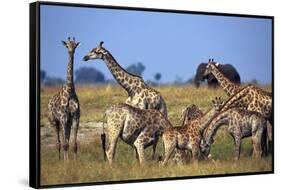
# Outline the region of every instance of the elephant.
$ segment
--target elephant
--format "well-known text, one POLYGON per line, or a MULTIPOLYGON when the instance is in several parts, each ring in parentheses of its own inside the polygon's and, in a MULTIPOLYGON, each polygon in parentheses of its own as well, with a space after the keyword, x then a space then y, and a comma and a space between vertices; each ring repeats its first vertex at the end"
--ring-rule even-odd
MULTIPOLYGON (((197 88, 200 86, 200 82, 203 82, 206 78, 209 87, 213 87, 214 88, 218 87, 218 82, 214 75, 212 74, 206 74, 205 70, 206 70, 207 63, 202 63, 198 65, 197 71, 194 79, 194 83, 197 88)), ((236 69, 230 64, 220 64, 218 67, 218 68, 222 73, 225 76, 231 81, 237 84, 239 84, 241 83, 240 78, 240 76, 236 69)))

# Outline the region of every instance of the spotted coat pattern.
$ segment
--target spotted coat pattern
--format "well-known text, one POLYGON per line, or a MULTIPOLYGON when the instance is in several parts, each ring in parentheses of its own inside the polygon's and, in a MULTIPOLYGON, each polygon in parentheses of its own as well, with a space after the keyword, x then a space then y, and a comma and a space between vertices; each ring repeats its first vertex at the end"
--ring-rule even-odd
POLYGON ((84 61, 92 60, 97 59, 102 59, 106 64, 113 76, 120 85, 126 90, 128 94, 128 99, 127 97, 126 103, 143 109, 154 109, 159 110, 167 119, 167 111, 166 104, 160 93, 146 84, 141 77, 130 73, 120 66, 115 59, 108 50, 102 47, 103 42, 100 42, 99 46, 93 49, 84 57, 84 61))
POLYGON ((219 127, 223 125, 228 125, 228 131, 233 138, 235 146, 235 160, 238 160, 240 156, 241 142, 242 138, 248 137, 252 136, 253 148, 253 157, 260 158, 262 154, 262 147, 265 143, 263 140, 265 139, 264 135, 265 135, 264 131, 266 130, 266 120, 261 114, 243 109, 236 108, 232 108, 225 111, 220 112, 219 114, 214 117, 208 126, 205 130, 203 134, 203 139, 201 143, 201 149, 204 154, 207 155, 210 153, 210 147, 213 142, 214 137, 219 127))
POLYGON ((230 98, 226 103, 222 109, 222 111, 235 107, 242 107, 250 111, 254 111, 259 113, 268 120, 267 129, 269 144, 270 142, 269 149, 273 148, 272 147, 272 123, 273 125, 272 116, 272 94, 261 89, 255 86, 250 84, 244 87, 240 85, 233 83, 220 72, 217 68, 218 63, 213 61, 214 60, 209 60, 206 71, 212 73, 216 78, 226 93, 230 98))
POLYGON ((155 156, 155 151, 156 147, 159 137, 163 132, 164 128, 171 128, 172 126, 170 122, 157 110, 151 109, 142 109, 123 103, 121 104, 114 105, 107 109, 105 113, 107 121, 106 154, 108 160, 111 165, 114 158, 116 146, 118 138, 122 139, 126 143, 130 145, 135 148, 137 159, 139 160, 140 164, 144 163, 144 149, 149 146, 153 145, 153 159, 155 156))
POLYGON ((79 125, 80 113, 80 109, 78 97, 75 90, 73 79, 73 65, 74 53, 76 48, 79 44, 79 42, 75 42, 75 39, 71 40, 68 37, 68 41, 62 41, 63 45, 67 48, 69 56, 69 62, 67 68, 67 78, 66 82, 62 87, 60 91, 50 99, 48 106, 48 118, 51 126, 56 129, 57 145, 58 152, 60 160, 61 142, 61 137, 63 142, 64 160, 68 160, 68 154, 70 135, 72 126, 74 130, 74 155, 76 160, 77 150, 77 136, 79 125), (62 133, 60 136, 60 132, 62 133))
MULTIPOLYGON (((219 112, 220 109, 224 102, 223 102, 221 98, 216 98, 213 102, 214 107, 207 112, 202 116, 189 121, 189 122, 181 127, 167 128, 164 130, 163 137, 164 151, 165 151, 164 155, 164 159, 162 163, 163 165, 167 164, 168 161, 175 150, 186 150, 191 151, 192 155, 192 159, 197 162, 201 157, 200 143, 202 138, 202 133, 205 128, 214 115, 219 112)), ((197 112, 195 108, 195 113, 199 112, 198 111, 197 112)), ((197 115, 199 114, 194 114, 197 115)))

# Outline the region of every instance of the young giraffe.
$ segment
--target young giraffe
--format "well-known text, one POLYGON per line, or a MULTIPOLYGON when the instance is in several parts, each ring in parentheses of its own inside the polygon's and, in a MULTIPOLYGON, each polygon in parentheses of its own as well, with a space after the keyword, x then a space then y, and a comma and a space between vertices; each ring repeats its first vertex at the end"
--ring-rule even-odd
POLYGON ((261 114, 243 109, 236 108, 232 108, 225 111, 223 111, 216 115, 212 120, 209 125, 205 130, 203 134, 203 138, 200 146, 202 151, 205 156, 209 155, 210 151, 210 146, 213 142, 213 139, 219 127, 223 125, 228 125, 228 131, 233 138, 235 146, 235 160, 238 160, 240 156, 241 140, 246 137, 252 136, 253 148, 253 157, 260 158, 262 154, 262 144, 266 142, 263 141, 264 137, 266 128, 266 120, 261 114))
POLYGON ((67 41, 62 41, 63 45, 67 48, 69 56, 69 62, 67 68, 67 78, 66 82, 62 87, 59 93, 53 96, 50 100, 48 106, 49 114, 48 118, 50 123, 53 128, 54 126, 56 130, 57 140, 57 145, 59 157, 60 158, 61 143, 60 136, 60 130, 62 130, 62 136, 64 155, 64 160, 68 160, 68 153, 69 143, 71 128, 73 125, 74 133, 74 146, 75 160, 77 153, 77 134, 79 126, 80 110, 78 98, 75 90, 73 78, 73 64, 75 49, 79 46, 79 42, 75 42, 75 39, 71 40, 69 37, 67 41))
MULTIPOLYGON (((183 110, 182 111, 183 121, 181 126, 188 125, 189 125, 190 121, 194 119, 197 119, 203 116, 204 115, 202 111, 199 108, 199 107, 193 104, 187 107, 183 110)), ((181 150, 175 149, 175 153, 172 159, 173 161, 174 162, 178 164, 186 164, 189 159, 189 153, 185 150, 181 150)), ((162 156, 159 156, 159 161, 162 161, 162 156)))
POLYGON ((189 106, 182 111, 183 119, 182 127, 184 125, 188 125, 191 120, 200 118, 201 117, 204 115, 202 111, 201 111, 197 105, 193 104, 190 106, 189 106))
POLYGON ((233 83, 222 74, 217 68, 218 64, 212 60, 209 59, 209 62, 207 66, 206 72, 209 73, 211 72, 216 78, 221 86, 230 98, 226 103, 222 109, 223 111, 229 108, 238 106, 239 107, 243 107, 250 111, 255 111, 259 113, 265 117, 269 122, 267 126, 267 130, 269 142, 269 152, 271 152, 272 144, 272 107, 272 97, 271 93, 265 91, 259 88, 252 85, 248 85, 244 87, 237 84, 233 83))
POLYGON ((216 98, 213 102, 213 108, 206 112, 203 116, 196 119, 190 120, 189 123, 181 127, 167 128, 164 131, 163 136, 164 152, 165 150, 164 156, 164 160, 162 163, 163 165, 167 164, 168 161, 173 152, 178 149, 179 150, 190 150, 192 154, 192 159, 197 162, 199 160, 198 159, 202 158, 201 155, 200 145, 202 133, 212 118, 220 109, 224 102, 220 98, 216 98))
POLYGON ((126 90, 128 94, 128 99, 127 97, 126 103, 143 109, 154 109, 159 110, 167 119, 167 111, 166 104, 160 93, 154 89, 153 89, 146 84, 140 76, 134 75, 128 72, 120 66, 108 50, 102 47, 103 42, 100 42, 99 46, 93 49, 84 57, 84 61, 92 60, 97 59, 101 59, 104 61, 114 77, 121 86, 126 90))
POLYGON ((151 109, 142 109, 126 104, 122 103, 120 104, 114 105, 107 109, 105 113, 105 117, 107 118, 107 138, 104 138, 103 147, 104 152, 110 164, 112 164, 114 157, 118 138, 120 137, 124 142, 134 147, 136 154, 138 161, 139 159, 140 164, 144 164, 144 149, 153 144, 153 159, 155 155, 155 151, 159 136, 162 134, 164 129, 172 127, 171 123, 157 110, 151 109))

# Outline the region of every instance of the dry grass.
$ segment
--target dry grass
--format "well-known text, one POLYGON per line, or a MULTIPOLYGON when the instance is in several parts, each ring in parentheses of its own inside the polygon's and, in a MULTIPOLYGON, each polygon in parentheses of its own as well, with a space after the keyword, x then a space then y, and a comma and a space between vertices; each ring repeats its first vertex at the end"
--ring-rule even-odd
MULTIPOLYGON (((178 165, 170 164, 166 167, 161 167, 157 162, 150 159, 151 151, 151 147, 146 150, 147 163, 140 168, 135 158, 133 149, 128 145, 119 140, 116 155, 115 164, 111 169, 107 162, 103 162, 103 155, 100 143, 100 129, 96 127, 96 122, 102 122, 104 110, 109 106, 113 104, 126 101, 126 92, 118 86, 77 86, 76 89, 79 98, 81 109, 81 127, 79 131, 79 143, 78 160, 75 161, 71 160, 67 162, 59 161, 55 146, 54 130, 50 128, 46 117, 47 106, 49 99, 60 89, 55 87, 43 87, 41 91, 41 185, 54 184, 75 183, 137 179, 184 176, 191 176, 217 174, 222 174, 248 172, 271 171, 272 165, 272 161, 270 156, 254 162, 251 157, 252 146, 250 138, 243 140, 241 159, 238 163, 233 163, 233 144, 232 139, 225 129, 219 130, 212 148, 212 154, 215 160, 214 162, 201 162, 197 165, 192 163, 185 165, 178 165)), ((221 89, 215 90, 211 90, 205 87, 197 89, 191 86, 166 86, 158 88, 167 103, 168 109, 168 116, 170 120, 175 126, 181 124, 181 110, 191 104, 196 104, 205 111, 212 107, 211 101, 214 97, 219 96, 227 98, 225 94, 221 89)), ((162 154, 162 144, 160 140, 157 149, 157 154, 162 154)), ((268 91, 272 91, 270 87, 262 87, 268 91)), ((71 150, 70 158, 73 157, 71 150)))

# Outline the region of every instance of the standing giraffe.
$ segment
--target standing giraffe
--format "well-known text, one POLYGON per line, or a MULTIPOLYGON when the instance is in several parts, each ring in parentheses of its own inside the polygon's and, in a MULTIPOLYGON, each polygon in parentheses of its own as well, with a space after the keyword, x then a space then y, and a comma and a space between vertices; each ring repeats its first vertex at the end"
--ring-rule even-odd
POLYGON ((206 70, 206 74, 211 72, 216 78, 223 89, 230 98, 223 107, 222 110, 223 111, 231 107, 243 107, 250 111, 255 111, 259 113, 265 117, 268 121, 267 130, 266 132, 268 137, 269 143, 269 152, 271 152, 272 144, 272 127, 273 123, 272 118, 272 94, 252 85, 247 85, 246 87, 233 83, 220 72, 217 67, 218 63, 213 60, 209 59, 209 62, 206 70))
POLYGON ((126 103, 143 109, 154 109, 159 110, 167 119, 167 111, 166 104, 160 93, 154 89, 153 89, 146 84, 140 76, 135 75, 128 72, 120 66, 108 50, 102 47, 103 42, 100 42, 99 46, 93 49, 84 57, 84 61, 92 60, 97 59, 102 59, 106 64, 113 76, 120 85, 126 90, 128 94, 128 99, 127 97, 126 103))
POLYGON ((264 133, 266 129, 266 120, 261 114, 243 109, 235 108, 230 108, 229 110, 223 111, 218 114, 213 118, 208 126, 205 130, 203 134, 203 138, 201 142, 201 149, 203 153, 207 156, 210 152, 210 146, 213 142, 213 139, 219 127, 223 125, 228 125, 228 131, 233 138, 235 146, 235 160, 238 160, 240 156, 241 142, 242 138, 248 137, 252 136, 253 148, 253 157, 260 158, 262 154, 262 146, 264 142, 264 133))
POLYGON ((228 96, 231 96, 235 94, 243 88, 243 87, 238 84, 231 81, 221 73, 217 67, 218 67, 219 63, 213 61, 215 60, 211 59, 210 58, 208 64, 206 68, 206 72, 205 75, 209 74, 209 73, 213 74, 222 88, 228 96))
POLYGON ((75 89, 73 78, 73 64, 75 49, 79 46, 79 42, 75 42, 75 39, 71 40, 69 37, 67 41, 62 41, 63 45, 67 48, 69 56, 69 60, 67 68, 67 78, 66 82, 62 87, 59 93, 53 96, 48 105, 49 114, 48 118, 50 123, 52 127, 55 127, 57 136, 57 145, 59 156, 59 160, 60 158, 61 143, 60 136, 60 130, 62 130, 62 136, 64 155, 64 160, 68 160, 68 152, 71 127, 73 127, 74 131, 74 157, 76 160, 77 152, 77 134, 79 126, 80 112, 79 101, 75 89))
POLYGON ((108 129, 107 137, 104 136, 102 144, 103 146, 104 153, 108 160, 111 165, 114 158, 118 138, 120 138, 126 143, 130 145, 134 148, 136 152, 136 156, 140 163, 140 164, 144 164, 144 149, 153 144, 153 158, 155 155, 155 150, 159 137, 167 127, 172 128, 171 124, 158 110, 150 109, 142 109, 126 104, 122 103, 120 104, 114 105, 107 109, 105 113, 105 116, 107 120, 107 131, 108 129))

